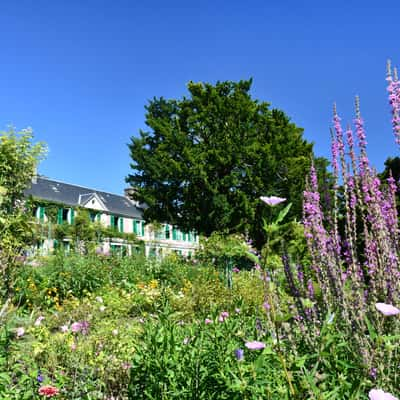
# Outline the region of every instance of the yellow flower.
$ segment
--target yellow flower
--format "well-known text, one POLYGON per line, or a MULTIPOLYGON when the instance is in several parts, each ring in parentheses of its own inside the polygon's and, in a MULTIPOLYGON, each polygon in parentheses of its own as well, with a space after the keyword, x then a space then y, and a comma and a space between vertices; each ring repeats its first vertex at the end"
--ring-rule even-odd
POLYGON ((151 280, 149 284, 150 288, 154 289, 158 287, 158 281, 154 279, 152 280, 151 280))

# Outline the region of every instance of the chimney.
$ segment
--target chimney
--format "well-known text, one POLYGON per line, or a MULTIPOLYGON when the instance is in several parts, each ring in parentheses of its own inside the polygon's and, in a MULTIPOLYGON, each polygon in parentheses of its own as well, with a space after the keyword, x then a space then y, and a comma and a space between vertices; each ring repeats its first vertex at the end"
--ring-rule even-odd
POLYGON ((37 169, 35 166, 34 169, 33 174, 31 180, 32 184, 37 184, 37 178, 38 176, 37 169))
POLYGON ((138 201, 133 199, 133 195, 135 192, 135 188, 131 187, 124 189, 124 196, 130 200, 136 206, 138 206, 138 201))

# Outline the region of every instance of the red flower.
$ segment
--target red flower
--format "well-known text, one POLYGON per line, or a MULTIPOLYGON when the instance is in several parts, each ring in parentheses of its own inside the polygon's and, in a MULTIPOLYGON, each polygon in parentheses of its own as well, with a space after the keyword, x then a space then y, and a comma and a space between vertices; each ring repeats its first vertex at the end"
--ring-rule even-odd
POLYGON ((39 394, 49 398, 55 396, 59 393, 59 389, 55 387, 50 385, 46 385, 39 388, 39 394))

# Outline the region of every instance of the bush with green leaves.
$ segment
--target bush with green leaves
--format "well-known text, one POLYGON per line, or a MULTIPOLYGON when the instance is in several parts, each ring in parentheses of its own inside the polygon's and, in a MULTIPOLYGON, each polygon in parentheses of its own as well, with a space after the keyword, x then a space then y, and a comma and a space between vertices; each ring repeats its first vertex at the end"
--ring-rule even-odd
POLYGON ((18 132, 12 128, 7 131, 0 131, 0 274, 1 278, 0 295, 6 298, 12 295, 14 279, 14 271, 23 252, 33 240, 34 222, 28 211, 28 205, 23 202, 23 194, 35 173, 37 164, 46 151, 42 143, 33 144, 33 132, 29 129, 18 132))

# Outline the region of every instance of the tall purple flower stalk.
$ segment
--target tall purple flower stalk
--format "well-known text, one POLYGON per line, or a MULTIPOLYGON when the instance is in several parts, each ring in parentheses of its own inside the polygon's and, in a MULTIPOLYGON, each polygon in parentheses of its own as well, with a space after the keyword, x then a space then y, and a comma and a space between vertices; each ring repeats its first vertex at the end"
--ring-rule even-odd
POLYGON ((393 73, 393 77, 392 75, 391 64, 388 60, 387 67, 387 75, 386 79, 388 82, 387 90, 389 94, 389 103, 391 107, 392 117, 392 125, 396 143, 400 146, 400 83, 398 79, 397 73, 397 69, 395 67, 393 73))
MULTIPOLYGON (((312 286, 308 281, 308 290, 301 291, 301 296, 314 301, 317 307, 316 314, 323 316, 334 310, 341 316, 340 320, 346 326, 349 333, 363 350, 362 354, 365 364, 371 366, 375 351, 367 344, 365 314, 372 321, 377 317, 370 305, 377 302, 400 303, 399 232, 396 201, 397 184, 391 176, 385 185, 380 181, 375 170, 371 167, 367 152, 367 142, 363 119, 361 115, 359 98, 356 96, 354 126, 355 138, 352 129, 349 125, 344 133, 335 105, 333 118, 332 141, 333 197, 330 210, 322 212, 315 169, 312 165, 304 194, 303 211, 303 222, 315 279, 321 291, 321 299, 316 303, 312 286)), ((390 71, 388 75, 389 88, 389 98, 393 117, 392 121, 397 143, 400 144, 400 86, 396 72, 392 78, 390 71)), ((294 276, 286 264, 285 271, 290 289, 294 298, 298 295, 299 290, 295 285, 294 276)), ((304 308, 300 304, 297 311, 304 316, 304 308)))

